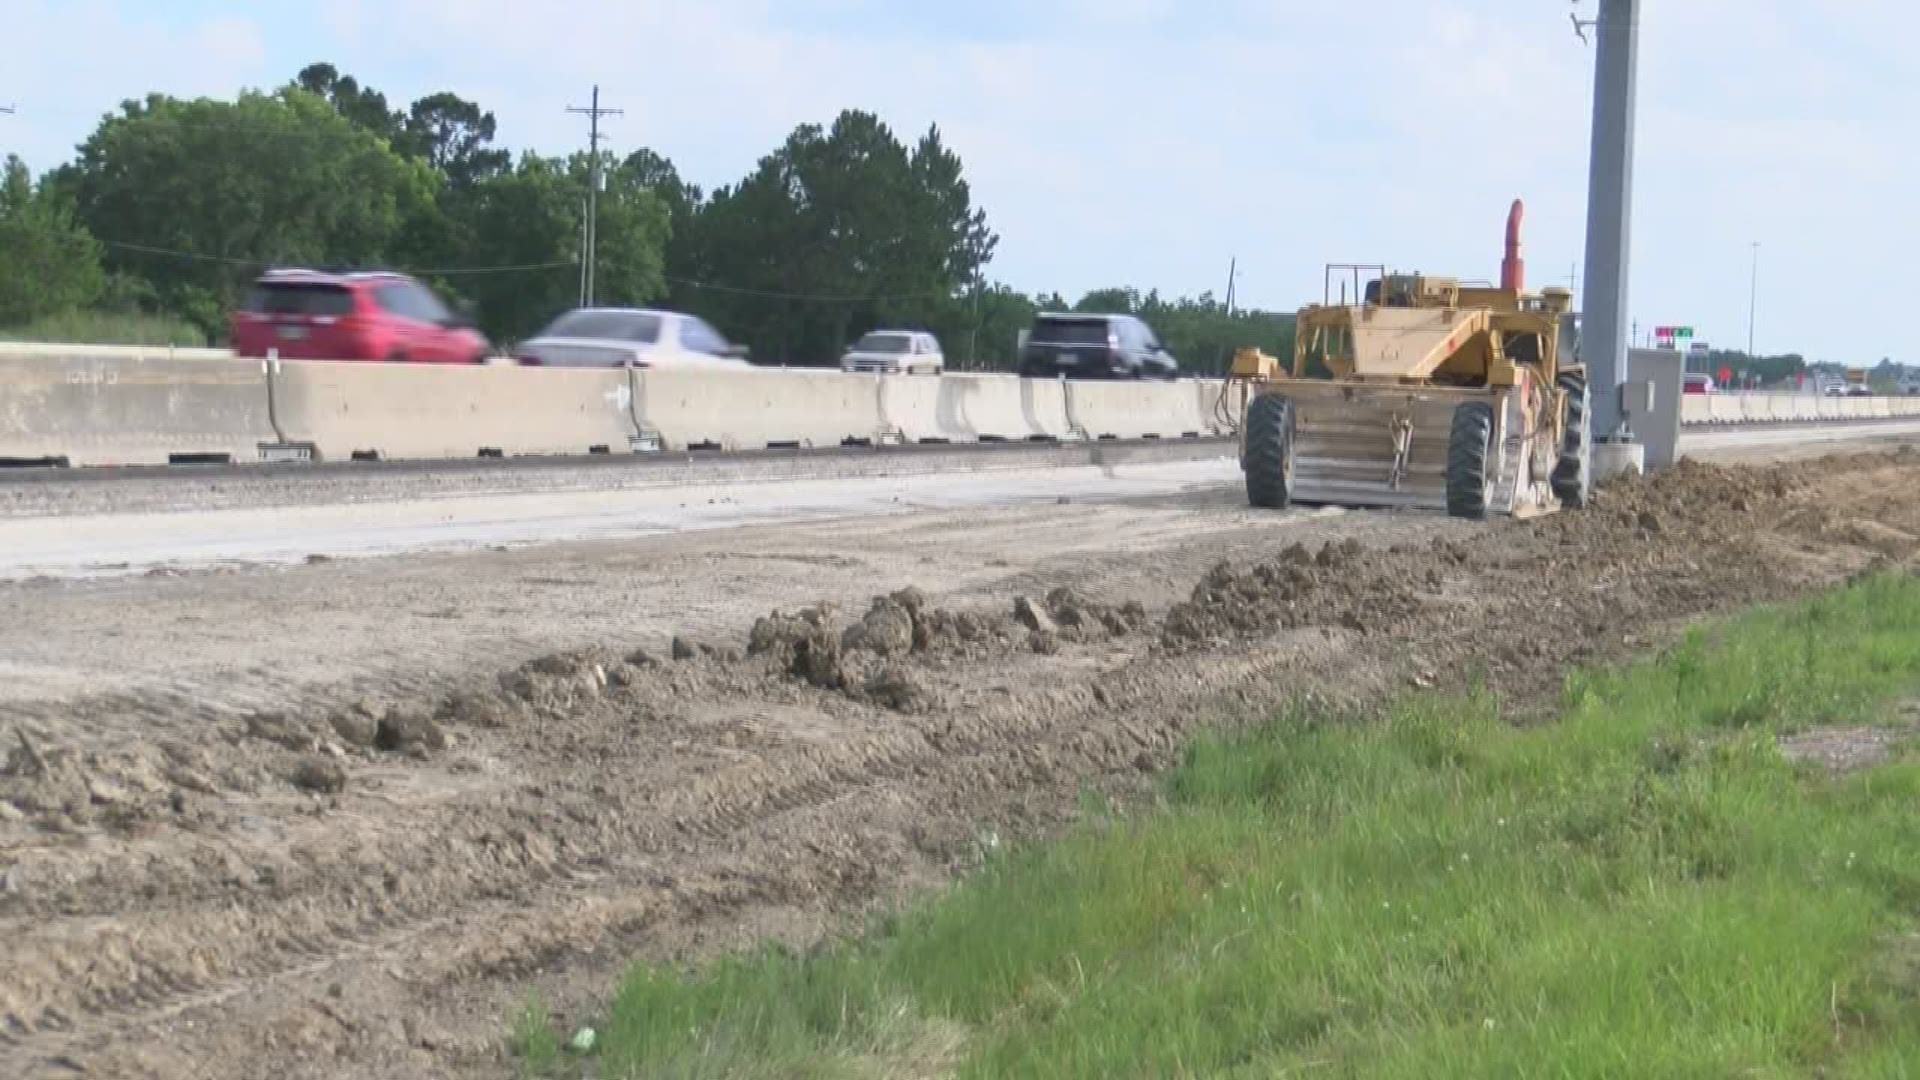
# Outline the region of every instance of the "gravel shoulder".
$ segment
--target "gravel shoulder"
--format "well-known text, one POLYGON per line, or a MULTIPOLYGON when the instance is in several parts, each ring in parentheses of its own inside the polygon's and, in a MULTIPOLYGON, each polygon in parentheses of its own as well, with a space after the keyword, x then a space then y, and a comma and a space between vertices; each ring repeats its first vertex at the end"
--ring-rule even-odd
POLYGON ((0 903, 0 1074, 17 1075, 383 1077, 512 1075, 499 1043, 505 1018, 531 986, 565 1008, 603 995, 630 957, 691 961, 765 937, 802 943, 969 868, 985 841, 1040 835, 1070 820, 1083 785, 1136 792, 1199 725, 1231 722, 1305 695, 1358 706, 1411 686, 1489 685, 1521 718, 1550 706, 1563 667, 1646 646, 1653 626, 1808 591, 1873 566, 1910 564, 1920 545, 1920 454, 1904 450, 1765 466, 1689 465, 1609 490, 1591 511, 1479 527, 1424 514, 1249 511, 1230 487, 1038 505, 970 507, 617 540, 161 576, 0 584, 11 618, 0 630, 0 903))

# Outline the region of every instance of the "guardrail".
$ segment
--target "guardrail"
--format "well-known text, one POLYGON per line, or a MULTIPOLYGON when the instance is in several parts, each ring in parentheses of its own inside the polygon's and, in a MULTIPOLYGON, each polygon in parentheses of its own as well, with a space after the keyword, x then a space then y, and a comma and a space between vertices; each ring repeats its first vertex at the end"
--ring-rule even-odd
POLYGON ((316 361, 266 361, 87 347, 41 346, 0 351, 0 464, 98 466, 615 454, 667 450, 749 450, 913 443, 938 444, 1214 437, 1229 433, 1212 407, 1218 383, 1086 383, 974 374, 923 376, 854 374, 821 370, 560 369, 316 361))

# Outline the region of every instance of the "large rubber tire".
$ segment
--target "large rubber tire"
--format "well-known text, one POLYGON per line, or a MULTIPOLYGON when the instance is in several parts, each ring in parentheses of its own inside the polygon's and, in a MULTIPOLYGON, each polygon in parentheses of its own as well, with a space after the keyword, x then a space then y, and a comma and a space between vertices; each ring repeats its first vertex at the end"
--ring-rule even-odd
POLYGON ((1246 443, 1243 463, 1248 499, 1252 506, 1268 509, 1285 509, 1291 505, 1294 486, 1294 408, 1290 398, 1269 394, 1254 396, 1248 407, 1246 422, 1246 443))
POLYGON ((1494 420, 1492 407, 1484 401, 1469 401, 1458 406, 1452 417, 1446 475, 1446 502, 1450 516, 1483 521, 1488 513, 1490 469, 1494 420))
POLYGON ((1590 417, 1590 392, 1584 373, 1571 372, 1560 375, 1557 386, 1566 393, 1562 443, 1551 481, 1553 493, 1563 506, 1577 509, 1586 507, 1592 491, 1592 439, 1590 417))

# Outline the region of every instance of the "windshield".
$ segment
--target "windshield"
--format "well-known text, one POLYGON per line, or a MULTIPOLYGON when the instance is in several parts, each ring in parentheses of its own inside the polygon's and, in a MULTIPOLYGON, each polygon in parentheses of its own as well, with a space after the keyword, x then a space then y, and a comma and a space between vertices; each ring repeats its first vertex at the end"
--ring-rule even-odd
POLYGON ((1105 345, 1109 338, 1109 327, 1106 320, 1096 319, 1038 320, 1029 338, 1037 342, 1068 344, 1105 345))
POLYGON ((341 286, 304 283, 277 283, 258 286, 251 292, 246 307, 246 311, 275 315, 342 316, 352 314, 354 304, 351 294, 341 286))
POLYGON ((543 337, 561 337, 629 341, 648 344, 658 342, 660 319, 654 314, 637 312, 579 310, 562 316, 541 333, 543 337))
POLYGON ((905 334, 869 333, 856 342, 855 351, 870 353, 905 353, 909 351, 911 338, 905 334))

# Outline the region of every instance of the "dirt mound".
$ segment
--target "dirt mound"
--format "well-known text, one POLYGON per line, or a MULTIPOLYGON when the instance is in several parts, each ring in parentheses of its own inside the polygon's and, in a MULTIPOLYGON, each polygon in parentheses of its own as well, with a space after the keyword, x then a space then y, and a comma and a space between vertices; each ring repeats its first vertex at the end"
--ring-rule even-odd
MULTIPOLYGON (((1316 554, 1296 543, 1269 561, 1238 567, 1224 561, 1214 567, 1185 601, 1172 607, 1161 622, 1161 646, 1176 652, 1279 631, 1312 626, 1337 627, 1364 633, 1393 631, 1421 610, 1423 589, 1439 585, 1438 575, 1417 573, 1420 556, 1371 551, 1349 540, 1323 545, 1316 554)), ((1445 546, 1436 553, 1449 562, 1465 556, 1445 546)))
POLYGON ((775 667, 812 686, 835 690, 844 689, 849 683, 843 660, 842 642, 831 626, 831 606, 819 605, 790 614, 777 610, 758 620, 750 631, 747 650, 748 657, 767 657, 775 667))
POLYGON ((1014 640, 1009 623, 974 611, 955 611, 934 607, 920 590, 909 588, 873 598, 862 618, 843 628, 835 627, 832 604, 816 605, 791 614, 777 610, 758 620, 748 635, 747 658, 764 658, 774 669, 815 688, 840 691, 855 698, 903 710, 929 701, 932 692, 912 677, 905 662, 917 658, 977 658, 1014 640))
POLYGON ((892 597, 875 597, 868 611, 859 622, 847 628, 840 642, 844 651, 867 650, 884 657, 903 656, 913 650, 917 639, 915 618, 911 610, 892 597))

